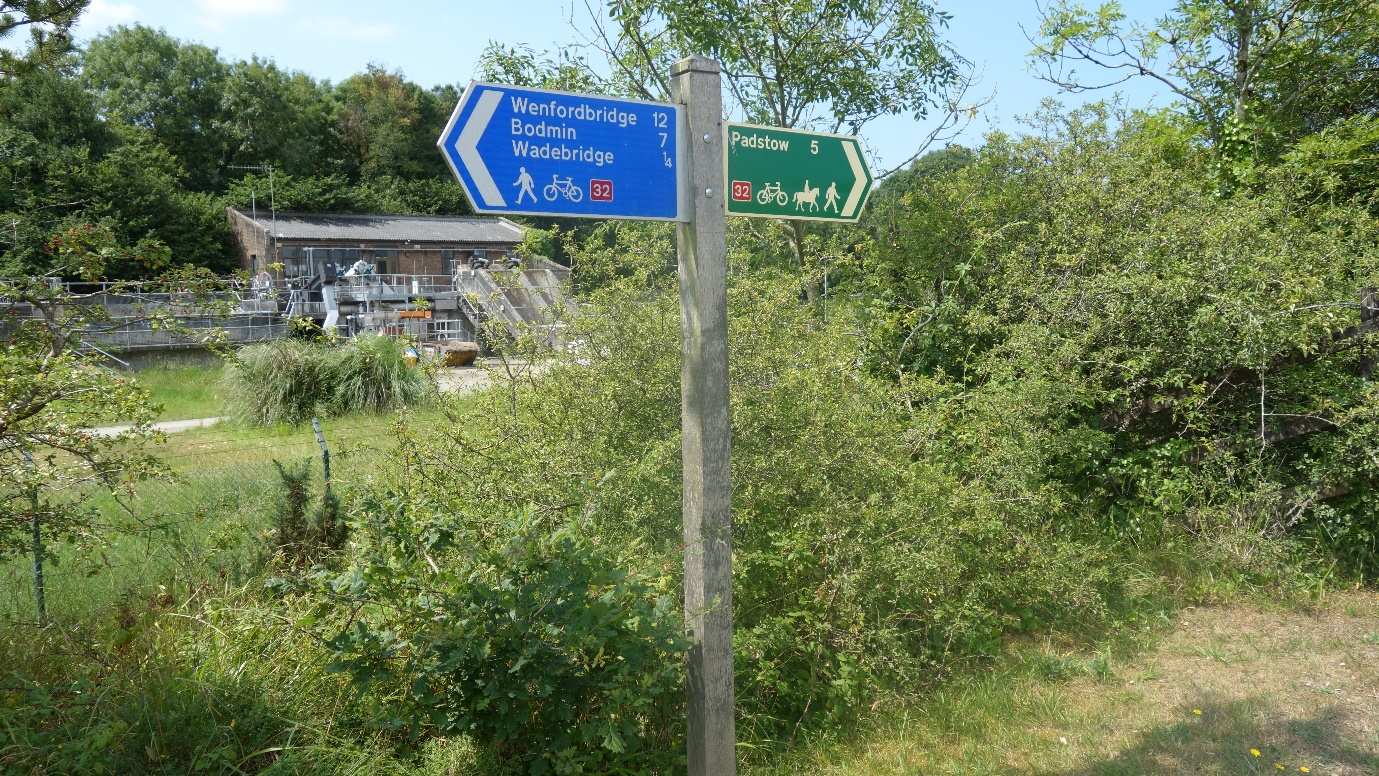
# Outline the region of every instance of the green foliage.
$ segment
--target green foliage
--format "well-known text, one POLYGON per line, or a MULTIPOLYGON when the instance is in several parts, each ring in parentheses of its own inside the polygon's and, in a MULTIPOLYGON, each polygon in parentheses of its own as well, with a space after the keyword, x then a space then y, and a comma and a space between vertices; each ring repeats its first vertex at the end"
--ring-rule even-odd
POLYGON ((421 368, 407 363, 404 343, 392 337, 364 333, 352 339, 338 350, 331 372, 334 383, 332 399, 336 413, 354 412, 379 413, 422 404, 431 397, 435 387, 421 368))
POLYGON ((443 162, 433 147, 436 128, 441 127, 458 96, 452 90, 429 94, 402 76, 371 65, 367 71, 343 80, 336 89, 335 122, 346 172, 365 179, 386 173, 408 178, 443 175, 446 171, 443 162))
POLYGON ((305 422, 315 415, 326 413, 334 394, 333 360, 329 346, 298 339, 285 339, 245 347, 238 351, 225 370, 223 391, 231 415, 242 422, 254 425, 269 425, 280 423, 295 425, 305 422))
POLYGON ((338 577, 323 577, 327 615, 337 606, 371 605, 328 642, 336 657, 335 667, 381 696, 383 724, 410 729, 412 733, 468 734, 494 747, 499 759, 530 773, 672 773, 684 767, 678 713, 682 692, 678 653, 684 649, 680 621, 667 596, 656 596, 652 584, 626 572, 577 524, 551 530, 528 515, 492 516, 498 535, 479 534, 459 516, 435 511, 396 493, 377 492, 360 501, 362 549, 358 563, 338 577))
POLYGON ((526 45, 505 45, 491 40, 480 56, 477 67, 479 80, 490 82, 559 90, 577 93, 600 93, 602 85, 582 57, 565 48, 557 53, 539 52, 526 45))
POLYGON ((0 77, 28 71, 45 66, 69 51, 71 46, 70 29, 91 0, 4 0, 0 5, 0 77), (9 35, 20 31, 27 31, 29 38, 28 51, 20 51, 16 39, 5 40, 9 35))
POLYGON ((785 127, 805 126, 814 122, 855 131, 874 117, 907 113, 922 116, 941 102, 941 94, 960 80, 961 58, 939 35, 949 16, 923 0, 825 2, 797 0, 776 4, 768 14, 729 0, 702 2, 675 0, 609 0, 607 7, 621 37, 614 55, 642 93, 662 92, 672 59, 698 53, 721 61, 731 94, 750 121, 785 127))
POLYGON ((88 47, 83 62, 82 76, 105 113, 128 125, 148 130, 162 147, 179 161, 195 187, 205 190, 220 183, 228 142, 218 123, 227 69, 213 48, 180 42, 163 32, 141 25, 118 28, 94 40, 88 47))
MULTIPOLYGON (((11 302, 0 315, 0 329, 5 333, 5 347, 0 352, 0 527, 0 557, 28 550, 29 527, 38 524, 51 538, 65 536, 94 537, 102 527, 91 501, 100 492, 130 495, 137 483, 167 473, 148 448, 162 438, 151 426, 155 413, 147 392, 128 377, 108 371, 97 357, 79 350, 83 333, 110 324, 107 308, 39 276, 0 281, 0 297, 11 302), (92 434, 90 428, 123 423, 127 429, 111 435, 92 434)), ((55 235, 46 247, 64 272, 86 278, 102 276, 112 263, 140 261, 149 268, 166 262, 166 249, 154 242, 131 247, 120 244, 108 230, 88 223, 55 235)), ((220 303, 211 297, 220 288, 197 271, 171 270, 157 289, 176 287, 191 301, 214 313, 220 303)), ((177 327, 167 309, 146 313, 148 325, 177 327)), ((140 290, 116 283, 109 286, 112 294, 127 293, 136 301, 140 290)))
POLYGON ((1152 23, 1132 23, 1119 3, 1109 2, 1090 8, 1068 0, 1042 9, 1040 36, 1031 55, 1049 81, 1077 91, 1118 84, 1135 76, 1152 78, 1179 97, 1181 107, 1205 128, 1215 150, 1212 169, 1226 187, 1258 184, 1256 165, 1273 163, 1296 142, 1336 121, 1372 114, 1379 101, 1379 80, 1372 65, 1379 54, 1379 12, 1372 4, 1330 0, 1267 0, 1260 2, 1224 3, 1211 0, 1179 0, 1169 13, 1152 23), (1102 77, 1081 75, 1076 69, 1085 64, 1102 71, 1102 77))
POLYGON ((387 336, 365 334, 337 344, 291 338, 244 347, 226 367, 223 388, 232 417, 253 425, 300 424, 315 416, 331 416, 359 412, 385 412, 425 403, 434 396, 434 385, 422 368, 406 364, 403 343, 387 336))
MULTIPOLYGON (((1371 489, 1379 470, 1362 448, 1377 420, 1373 384, 1361 377, 1356 347, 1366 341, 1357 316, 1361 289, 1379 280, 1379 236, 1363 202, 1316 196, 1315 178, 1287 168, 1261 176, 1259 192, 1221 198, 1210 183, 1211 155, 1195 148, 1193 128, 1134 118, 1112 133, 1103 113, 1049 116, 1044 136, 1013 140, 993 136, 972 165, 917 185, 902 197, 909 208, 873 246, 868 261, 876 286, 868 361, 878 374, 895 375, 941 447, 971 452, 955 458, 964 467, 980 460, 1025 471, 1029 482, 1066 490, 1103 528, 1127 540, 1153 544, 1181 529, 1207 536, 1253 532, 1257 542, 1299 530, 1339 509, 1348 519, 1372 526, 1373 516, 1333 498, 1371 489), (992 453, 1030 423, 1037 434, 1018 459, 992 453), (1018 406, 1025 419, 1018 427, 989 412, 1018 406)), ((1354 532, 1356 558, 1370 547, 1367 529, 1354 532)))
MULTIPOLYGON (((858 371, 845 326, 826 329, 798 299, 798 283, 786 273, 742 273, 730 287, 734 452, 734 605, 740 729, 749 741, 786 736, 801 720, 845 717, 883 686, 918 686, 966 657, 988 654, 1009 631, 1065 624, 1099 627, 1119 585, 1101 540, 1071 523, 1056 529, 1051 515, 1067 506, 1063 494, 991 468, 988 477, 968 477, 948 452, 923 443, 921 421, 911 424, 895 387, 858 371)), ((459 546, 499 542, 513 531, 501 517, 512 503, 534 503, 532 530, 559 536, 568 519, 632 573, 658 581, 665 593, 677 589, 682 560, 680 509, 678 299, 664 274, 642 272, 606 279, 570 325, 578 346, 541 373, 528 374, 482 398, 485 409, 444 430, 408 429, 394 464, 380 473, 372 498, 400 492, 423 506, 408 516, 416 524, 383 532, 403 537, 419 556, 381 578, 400 582, 426 576, 425 543, 439 536, 468 536, 459 546)), ((1012 462, 1046 441, 1031 434, 1004 453, 1012 462)), ((403 605, 410 592, 376 587, 377 600, 403 605)), ((1008 422, 1024 423, 1018 406, 1002 407, 1008 422)), ((432 553, 441 575, 457 561, 432 553)), ((647 236, 636 230, 621 235, 637 245, 647 236)))
MULTIPOLYGON (((5 4, 0 31, 24 28, 28 15, 51 23, 33 26, 50 41, 22 59, 0 49, 0 234, 0 271, 9 274, 44 272, 53 265, 42 248, 49 235, 78 223, 105 223, 125 244, 156 238, 171 248, 174 263, 228 272, 236 268, 224 206, 276 205, 279 210, 463 214, 471 212, 459 186, 451 180, 433 141, 459 96, 452 86, 423 89, 398 74, 375 68, 333 85, 261 60, 224 61, 214 49, 177 40, 162 31, 139 25, 118 27, 94 39, 85 52, 69 52, 64 31, 85 3, 68 2, 5 4), (276 171, 271 188, 266 175, 245 175, 243 168, 266 169, 276 171), (28 63, 9 71, 6 63, 28 63)), ((138 272, 137 266, 111 267, 116 278, 138 272)))
POLYGON ((346 539, 347 525, 339 512, 340 506, 338 497, 328 491, 322 493, 320 502, 314 510, 311 506, 311 484, 314 459, 308 458, 301 462, 284 464, 276 459, 273 463, 280 480, 279 502, 274 518, 274 546, 290 560, 297 563, 319 559, 323 553, 338 551, 346 539))
POLYGON ((332 131, 332 103, 329 87, 300 72, 284 72, 272 62, 253 57, 249 60, 231 63, 225 77, 217 127, 226 136, 233 164, 251 166, 272 162, 279 171, 292 175, 320 174, 323 160, 338 157, 337 141, 332 131))

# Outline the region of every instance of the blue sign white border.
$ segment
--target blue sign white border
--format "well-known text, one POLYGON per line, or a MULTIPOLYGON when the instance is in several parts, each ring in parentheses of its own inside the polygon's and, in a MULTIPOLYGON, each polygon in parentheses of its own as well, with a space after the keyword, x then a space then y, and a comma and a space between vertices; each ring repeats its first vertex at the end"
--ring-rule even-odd
POLYGON ((608 220, 633 220, 671 222, 689 222, 690 183, 685 163, 688 126, 682 105, 655 101, 582 93, 471 80, 460 97, 436 144, 452 174, 459 184, 475 213, 505 216, 530 216, 608 220), (488 88, 500 90, 518 90, 586 99, 594 99, 650 106, 673 111, 676 124, 675 171, 677 195, 677 212, 676 217, 585 214, 488 208, 480 205, 480 199, 470 189, 465 177, 457 167, 446 143, 475 89, 488 88))

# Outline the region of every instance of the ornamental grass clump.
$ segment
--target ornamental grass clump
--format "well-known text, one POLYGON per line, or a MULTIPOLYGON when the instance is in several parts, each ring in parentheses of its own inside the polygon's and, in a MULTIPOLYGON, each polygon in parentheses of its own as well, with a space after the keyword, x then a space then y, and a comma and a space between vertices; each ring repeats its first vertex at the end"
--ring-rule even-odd
POLYGON ((422 370, 407 363, 403 344, 392 337, 364 333, 335 351, 333 396, 334 410, 338 414, 361 411, 372 414, 425 403, 433 387, 422 370))
POLYGON ((292 339, 287 339, 244 347, 226 367, 224 378, 224 393, 229 414, 238 421, 249 425, 296 424, 303 423, 332 404, 335 375, 332 348, 323 344, 292 339))
POLYGON ((300 424, 315 416, 336 416, 356 412, 379 413, 427 403, 436 391, 424 369, 407 364, 402 343, 390 337, 368 334, 338 344, 288 339, 244 347, 227 366, 224 379, 228 413, 238 421, 252 425, 300 424))

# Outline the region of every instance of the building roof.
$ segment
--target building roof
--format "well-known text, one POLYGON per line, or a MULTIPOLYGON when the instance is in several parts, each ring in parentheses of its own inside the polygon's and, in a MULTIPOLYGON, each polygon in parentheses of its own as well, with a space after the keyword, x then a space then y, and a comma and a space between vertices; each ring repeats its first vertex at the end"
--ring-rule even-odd
POLYGON ((369 242, 516 243, 523 239, 524 230, 516 224, 501 217, 461 216, 364 215, 277 213, 275 225, 273 218, 261 213, 257 220, 236 209, 238 215, 267 231, 275 229, 279 239, 338 240, 369 242))

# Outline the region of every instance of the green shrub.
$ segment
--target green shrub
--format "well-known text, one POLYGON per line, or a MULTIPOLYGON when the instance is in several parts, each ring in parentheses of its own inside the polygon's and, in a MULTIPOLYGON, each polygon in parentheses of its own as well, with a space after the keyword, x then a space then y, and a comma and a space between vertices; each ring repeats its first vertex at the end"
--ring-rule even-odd
POLYGON ((274 459, 273 464, 279 476, 281 488, 277 510, 274 516, 274 545, 289 559, 296 562, 304 562, 318 559, 322 553, 339 550, 346 539, 347 525, 339 513, 339 499, 334 493, 327 491, 322 493, 320 502, 312 510, 311 499, 311 484, 314 459, 308 458, 303 462, 284 464, 274 459))
MULTIPOLYGON (((847 324, 826 329, 800 301, 793 276, 737 276, 729 290, 733 441, 734 616, 739 725, 744 740, 759 743, 789 735, 799 723, 841 717, 890 687, 919 687, 960 663, 996 651, 1006 634, 1063 626, 1089 631, 1106 625, 1123 564, 1086 525, 1066 491, 1038 480, 1037 455, 1048 441, 1014 397, 971 418, 954 417, 964 438, 996 440, 969 460, 956 459, 928 438, 938 414, 914 420, 895 385, 859 371, 847 324)), ((483 406, 462 424, 410 430, 378 477, 373 498, 396 492, 427 506, 391 532, 405 545, 424 549, 429 537, 461 533, 470 544, 496 543, 510 531, 502 517, 513 503, 532 503, 541 529, 557 534, 573 512, 589 540, 640 577, 658 580, 677 603, 683 558, 680 493, 679 301, 671 289, 648 289, 645 277, 611 281, 592 296, 570 331, 582 345, 540 373, 471 400, 483 406)), ((408 590, 372 588, 378 600, 407 606, 408 590)), ((430 580, 425 559, 412 562, 413 579, 430 580)), ((442 572, 454 561, 433 555, 442 572)))
POLYGON ((358 412, 379 413, 422 404, 434 397, 434 385, 423 368, 406 364, 403 342, 387 336, 365 334, 337 344, 288 339, 247 346, 227 365, 224 379, 228 408, 233 418, 252 425, 300 424, 315 416, 335 416, 358 412))
POLYGON ((353 412, 379 413, 420 404, 429 398, 431 386, 422 370, 406 362, 404 345, 395 338, 373 334, 362 334, 352 339, 336 352, 333 367, 332 411, 336 414, 347 414, 353 412))
POLYGON ((328 613, 339 603, 361 608, 349 627, 328 642, 337 655, 335 665, 383 700, 385 726, 409 729, 414 734, 467 734, 491 746, 499 760, 536 774, 673 773, 683 770, 681 730, 681 620, 667 596, 657 596, 648 583, 624 571, 576 525, 547 532, 525 515, 503 519, 501 538, 490 541, 466 533, 464 525, 434 514, 419 522, 405 498, 366 498, 363 505, 366 552, 358 565, 337 578, 324 577, 328 613))
POLYGON ((228 410, 235 419, 251 425, 300 424, 332 407, 335 381, 334 361, 330 346, 297 339, 285 339, 252 345, 239 350, 225 370, 224 384, 228 410))
MULTIPOLYGON (((1374 347, 1375 333, 1362 337, 1361 290, 1379 285, 1379 229, 1372 215, 1371 187, 1361 186, 1353 198, 1332 179, 1343 168, 1364 177, 1379 123, 1357 120, 1311 137, 1285 167, 1260 175, 1256 189, 1224 196, 1213 183, 1210 158, 1192 129, 1159 116, 1124 116, 1116 129, 1105 109, 1047 116, 1043 134, 1019 138, 994 135, 963 169, 913 180, 891 222, 876 224, 891 237, 871 243, 866 254, 874 300, 867 323, 866 361, 874 372, 900 384, 928 429, 923 435, 960 465, 986 471, 996 463, 1080 504, 1083 519, 1123 541, 1150 547, 1184 531, 1205 537, 1253 535, 1254 548, 1288 537, 1316 537, 1350 569, 1379 574, 1372 559, 1379 529, 1368 496, 1379 482, 1373 439, 1379 424, 1379 392, 1365 374, 1363 354, 1374 347), (982 420, 993 402, 1016 403, 1025 417, 982 420), (1042 441, 1015 458, 1003 454, 1021 433, 1036 433, 1042 441)), ((1278 556, 1242 548, 1241 559, 1278 556)))

